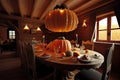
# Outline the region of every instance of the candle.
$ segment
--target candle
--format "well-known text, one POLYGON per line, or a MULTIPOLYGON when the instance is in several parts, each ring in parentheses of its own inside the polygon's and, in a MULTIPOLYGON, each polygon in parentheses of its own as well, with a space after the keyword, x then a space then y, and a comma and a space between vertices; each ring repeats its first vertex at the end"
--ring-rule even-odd
POLYGON ((45 41, 45 35, 42 36, 43 42, 44 44, 45 41))
POLYGON ((78 44, 78 34, 76 34, 76 44, 78 44))

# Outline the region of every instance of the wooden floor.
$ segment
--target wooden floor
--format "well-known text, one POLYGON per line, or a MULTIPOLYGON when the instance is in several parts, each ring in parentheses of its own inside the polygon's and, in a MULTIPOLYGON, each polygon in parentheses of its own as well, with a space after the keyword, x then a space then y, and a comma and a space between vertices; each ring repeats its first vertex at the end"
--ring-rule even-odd
POLYGON ((14 69, 2 71, 0 71, 0 80, 29 80, 22 70, 21 68, 14 68, 14 69))
POLYGON ((29 80, 26 75, 23 71, 21 67, 21 65, 20 58, 15 56, 15 52, 13 51, 5 51, 1 54, 0 55, 0 80, 29 80))
MULTIPOLYGON (((31 80, 29 79, 28 79, 26 75, 23 71, 20 66, 21 65, 20 58, 19 57, 15 57, 13 54, 13 52, 11 53, 7 53, 9 52, 6 52, 7 56, 5 57, 5 53, 3 53, 4 55, 0 55, 0 80, 31 80), (11 54, 13 55, 11 56, 10 54, 11 54)), ((120 80, 120 75, 117 73, 113 73, 112 71, 112 73, 109 80, 120 80)))

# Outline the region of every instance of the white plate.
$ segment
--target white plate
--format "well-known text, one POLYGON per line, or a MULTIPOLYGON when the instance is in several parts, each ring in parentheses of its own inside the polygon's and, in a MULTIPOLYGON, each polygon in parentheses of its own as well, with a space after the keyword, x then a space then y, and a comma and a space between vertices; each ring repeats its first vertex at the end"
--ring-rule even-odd
POLYGON ((80 62, 89 63, 93 61, 93 60, 90 56, 88 60, 85 60, 80 57, 83 57, 83 55, 80 56, 77 57, 77 58, 80 62))
POLYGON ((96 59, 99 59, 100 55, 94 54, 92 57, 96 59))
POLYGON ((87 63, 93 62, 92 58, 91 60, 85 60, 79 59, 80 62, 87 63))

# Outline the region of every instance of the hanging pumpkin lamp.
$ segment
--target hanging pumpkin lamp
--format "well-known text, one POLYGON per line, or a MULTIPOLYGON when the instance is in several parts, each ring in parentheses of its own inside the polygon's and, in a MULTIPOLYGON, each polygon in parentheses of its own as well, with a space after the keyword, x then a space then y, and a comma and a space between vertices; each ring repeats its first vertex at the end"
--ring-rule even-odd
POLYGON ((78 18, 76 14, 76 12, 75 14, 72 10, 66 9, 57 9, 59 8, 55 9, 49 12, 46 17, 45 23, 45 27, 49 30, 53 32, 68 32, 72 31, 76 29, 78 24, 78 18))

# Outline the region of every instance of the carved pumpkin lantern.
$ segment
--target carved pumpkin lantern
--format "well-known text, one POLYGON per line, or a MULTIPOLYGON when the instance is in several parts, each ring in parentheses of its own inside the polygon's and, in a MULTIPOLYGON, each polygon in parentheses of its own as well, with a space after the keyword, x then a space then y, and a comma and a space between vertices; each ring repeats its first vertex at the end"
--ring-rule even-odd
POLYGON ((48 44, 46 48, 47 48, 47 50, 54 52, 54 48, 59 47, 60 47, 59 51, 61 51, 58 53, 62 53, 65 52, 69 50, 71 50, 71 45, 70 41, 64 38, 58 38, 60 39, 56 39, 52 41, 48 44))
POLYGON ((56 9, 51 11, 47 14, 46 18, 45 23, 46 28, 51 31, 54 32, 68 32, 72 31, 76 29, 78 24, 78 18, 76 14, 72 11, 68 9, 56 9))

